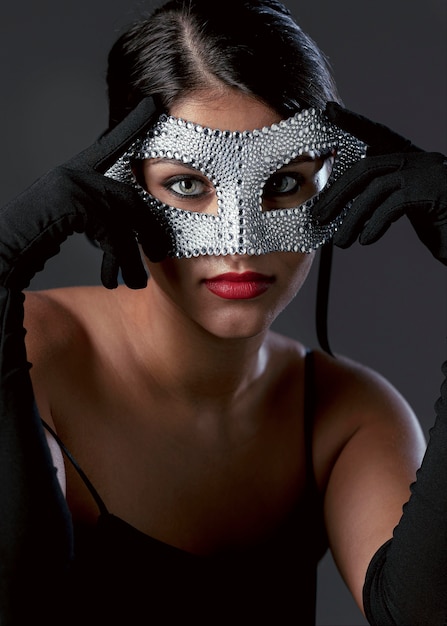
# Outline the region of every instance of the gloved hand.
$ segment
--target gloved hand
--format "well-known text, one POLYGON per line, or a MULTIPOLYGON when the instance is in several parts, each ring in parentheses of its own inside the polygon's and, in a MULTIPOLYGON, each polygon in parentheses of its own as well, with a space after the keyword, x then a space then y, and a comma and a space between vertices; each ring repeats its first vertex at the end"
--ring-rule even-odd
POLYGON ((439 153, 426 152, 415 146, 408 140, 386 127, 348 110, 333 102, 328 102, 325 113, 330 121, 368 145, 366 157, 353 165, 323 194, 321 199, 315 206, 315 216, 323 223, 331 221, 349 201, 355 200, 333 240, 335 245, 346 249, 357 240, 364 245, 374 243, 384 234, 392 223, 406 213, 420 239, 437 259, 447 265, 447 157, 439 153))
POLYGON ((103 251, 101 279, 107 288, 115 288, 120 267, 124 281, 130 288, 141 288, 147 284, 147 276, 141 258, 135 234, 136 230, 146 255, 153 261, 160 261, 166 255, 165 239, 142 199, 132 187, 102 175, 153 120, 155 108, 152 98, 146 98, 116 127, 74 158, 50 171, 39 179, 29 188, 0 210, 0 285, 21 290, 27 286, 35 273, 42 269, 47 259, 56 254, 67 237, 76 232, 84 232, 92 239, 96 240, 103 251))
POLYGON ((64 240, 74 232, 84 232, 97 241, 103 251, 102 280, 106 287, 116 287, 119 267, 127 285, 134 288, 145 287, 147 278, 135 236, 135 230, 147 256, 156 262, 165 256, 164 241, 143 201, 131 187, 102 175, 150 123, 156 110, 151 98, 141 103, 123 122, 76 157, 47 173, 17 198, 0 210, 0 601, 0 623, 5 626, 32 624, 60 624, 64 615, 59 606, 69 585, 68 576, 73 554, 73 533, 70 513, 60 488, 34 399, 24 341, 23 314, 23 290, 36 272, 42 268, 47 259, 56 254, 64 240))

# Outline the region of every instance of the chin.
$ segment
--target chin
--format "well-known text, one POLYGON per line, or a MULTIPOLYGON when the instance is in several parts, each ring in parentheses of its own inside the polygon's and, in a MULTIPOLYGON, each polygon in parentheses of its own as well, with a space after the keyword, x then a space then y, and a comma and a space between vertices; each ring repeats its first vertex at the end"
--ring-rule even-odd
POLYGON ((211 325, 208 321, 202 325, 207 332, 220 339, 229 340, 240 340, 253 338, 264 334, 268 331, 276 316, 255 315, 251 315, 247 312, 242 315, 225 315, 223 319, 215 318, 211 325))
POLYGON ((252 339, 260 336, 266 333, 269 329, 268 327, 261 330, 248 330, 244 332, 240 330, 232 332, 231 331, 223 332, 211 332, 210 334, 219 339, 226 341, 240 341, 252 339))

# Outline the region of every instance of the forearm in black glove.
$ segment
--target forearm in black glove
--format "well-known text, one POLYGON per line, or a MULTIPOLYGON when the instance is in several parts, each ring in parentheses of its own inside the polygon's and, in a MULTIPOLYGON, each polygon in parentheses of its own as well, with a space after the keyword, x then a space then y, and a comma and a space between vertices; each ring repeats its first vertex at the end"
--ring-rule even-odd
POLYGON ((143 202, 131 188, 105 177, 103 173, 151 121, 155 110, 151 99, 147 99, 121 124, 77 157, 48 173, 0 211, 0 625, 18 626, 64 624, 63 613, 59 614, 57 608, 66 586, 73 551, 71 517, 60 487, 35 405, 24 343, 22 291, 48 258, 56 254, 64 240, 74 232, 87 232, 103 248, 102 282, 109 288, 116 287, 119 267, 127 285, 134 288, 144 287, 147 279, 135 237, 136 229, 147 255, 153 260, 160 260, 165 254, 163 239, 156 230, 143 202))
POLYGON ((24 345, 23 312, 23 293, 0 286, 0 625, 5 626, 19 626, 64 624, 56 610, 70 565, 73 552, 71 518, 60 487, 35 406, 24 345))
POLYGON ((345 249, 357 240, 364 245, 374 243, 385 233, 391 224, 405 214, 411 222, 418 236, 436 258, 447 265, 447 157, 440 153, 423 151, 404 138, 388 128, 330 102, 325 112, 330 121, 361 140, 368 145, 366 157, 353 165, 325 193, 315 207, 315 215, 323 223, 331 221, 349 201, 355 200, 334 238, 334 244, 345 249))
POLYGON ((147 278, 135 236, 137 230, 146 255, 153 261, 160 261, 167 253, 166 239, 138 193, 131 187, 102 175, 138 136, 148 127, 155 114, 155 108, 152 98, 145 98, 125 120, 84 151, 69 161, 47 173, 18 197, 0 210, 0 285, 21 289, 26 287, 35 273, 41 269, 48 258, 58 253, 61 244, 74 232, 84 232, 97 241, 103 252, 101 280, 108 289, 116 287, 119 268, 128 287, 139 288, 146 286, 147 278))
MULTIPOLYGON (((369 566, 364 588, 364 606, 367 619, 374 626, 444 626, 447 622, 447 379, 442 385, 440 398, 436 404, 437 420, 430 432, 430 438, 424 460, 417 474, 417 480, 411 487, 412 494, 409 501, 404 507, 403 515, 393 534, 393 538, 378 551, 369 566)), ((442 368, 447 377, 447 361, 442 368)))
MULTIPOLYGON (((349 200, 355 200, 334 239, 334 244, 346 248, 359 239, 361 244, 371 244, 378 240, 393 222, 405 214, 411 221, 419 237, 437 259, 447 265, 447 176, 446 157, 439 153, 424 152, 402 137, 385 127, 347 110, 334 103, 329 103, 326 113, 331 121, 368 144, 366 157, 351 167, 324 195, 315 208, 316 214, 323 222, 338 214, 349 200)), ((390 541, 380 548, 370 563, 364 587, 364 606, 368 622, 374 626, 442 626, 447 623, 447 382, 443 383, 440 400, 436 404, 437 420, 430 434, 430 440, 409 501, 404 507, 403 515, 390 541)), ((443 369, 447 376, 447 363, 443 369)))

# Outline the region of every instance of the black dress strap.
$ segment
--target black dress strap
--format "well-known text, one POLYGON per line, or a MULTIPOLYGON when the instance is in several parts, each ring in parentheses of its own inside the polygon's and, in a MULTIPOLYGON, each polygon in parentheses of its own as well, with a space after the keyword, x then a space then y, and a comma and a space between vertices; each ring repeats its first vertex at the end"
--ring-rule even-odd
POLYGON ((87 476, 71 453, 54 430, 43 420, 41 420, 44 428, 50 433, 57 443, 66 457, 69 461, 84 483, 98 506, 101 514, 107 514, 108 512, 107 508, 93 485, 87 476))

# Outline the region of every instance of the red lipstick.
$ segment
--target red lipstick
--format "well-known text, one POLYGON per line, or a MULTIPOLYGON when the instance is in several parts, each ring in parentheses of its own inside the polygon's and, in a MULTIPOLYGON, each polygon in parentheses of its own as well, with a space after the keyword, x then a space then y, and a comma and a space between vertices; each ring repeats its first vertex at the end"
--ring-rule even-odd
POLYGON ((267 291, 269 287, 274 281, 273 277, 255 272, 248 271, 243 273, 229 272, 204 280, 206 287, 214 294, 222 298, 229 299, 249 299, 257 297, 267 291))

